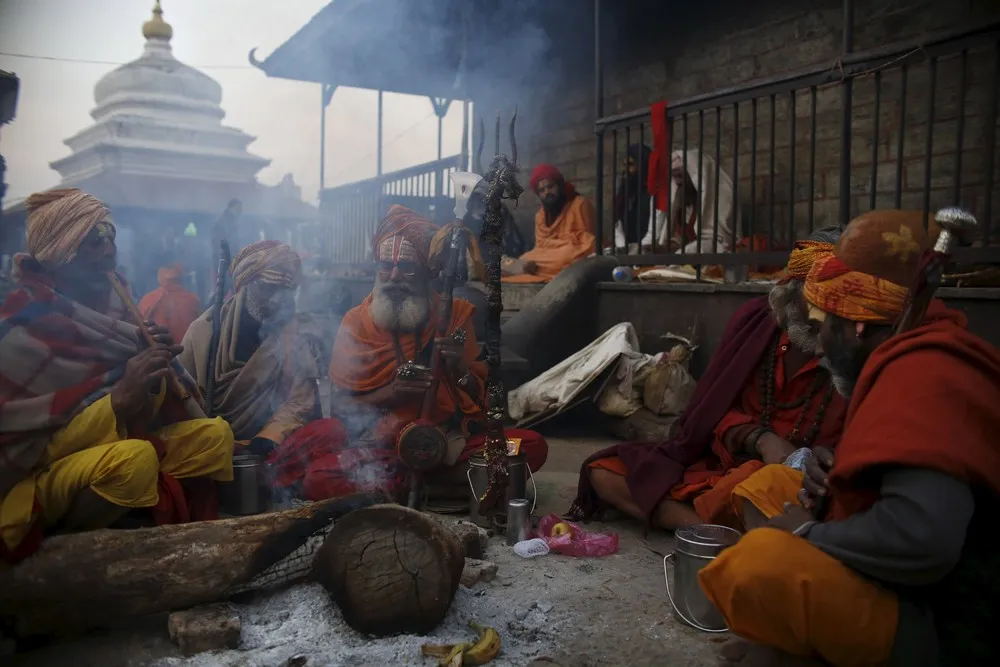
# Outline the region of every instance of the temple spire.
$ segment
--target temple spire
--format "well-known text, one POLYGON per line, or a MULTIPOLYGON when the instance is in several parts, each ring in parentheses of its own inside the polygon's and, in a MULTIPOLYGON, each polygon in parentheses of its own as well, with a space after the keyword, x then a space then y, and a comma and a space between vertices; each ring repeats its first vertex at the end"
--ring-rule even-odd
POLYGON ((159 0, 156 0, 152 12, 153 15, 151 19, 143 24, 142 33, 147 40, 158 39, 169 42, 173 33, 171 25, 163 20, 163 11, 159 0))

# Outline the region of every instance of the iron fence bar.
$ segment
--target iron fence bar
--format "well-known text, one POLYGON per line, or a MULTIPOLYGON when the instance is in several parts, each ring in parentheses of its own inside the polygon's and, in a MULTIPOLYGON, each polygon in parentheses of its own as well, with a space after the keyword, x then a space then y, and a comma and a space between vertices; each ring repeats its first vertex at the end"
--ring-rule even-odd
POLYGON ((751 120, 752 124, 750 157, 751 161, 750 184, 751 189, 750 200, 750 228, 747 234, 752 240, 756 232, 756 197, 757 189, 756 174, 757 150, 758 101, 756 97, 751 100, 751 120))
POLYGON ((733 104, 733 119, 734 137, 733 160, 733 197, 732 210, 733 218, 731 226, 731 242, 730 249, 735 251, 737 243, 737 226, 741 221, 739 201, 739 133, 740 126, 739 119, 739 102, 733 104))
POLYGON ((716 120, 716 138, 714 194, 714 221, 712 247, 712 252, 718 252, 719 246, 718 242, 719 220, 719 208, 720 192, 719 183, 721 175, 721 123, 722 107, 717 107, 715 112, 716 120))
MULTIPOLYGON (((698 159, 697 163, 698 171, 698 178, 697 193, 698 199, 694 204, 696 208, 696 249, 698 254, 702 254, 703 218, 703 209, 702 202, 705 196, 703 189, 704 136, 704 110, 699 110, 698 115, 698 159)), ((696 265, 696 280, 701 280, 701 264, 696 265)))
POLYGON ((985 172, 986 176, 984 209, 981 224, 984 243, 989 244, 992 240, 991 232, 992 200, 993 185, 995 174, 997 107, 998 87, 1000 87, 1000 41, 994 43, 994 59, 991 85, 989 89, 985 144, 986 156, 985 172))
POLYGON ((879 140, 879 130, 881 107, 881 72, 876 72, 874 78, 874 103, 873 122, 871 167, 870 196, 869 207, 872 211, 876 208, 877 196, 878 150, 879 140))
POLYGON ((903 171, 903 162, 906 126, 906 100, 908 73, 908 68, 905 64, 900 67, 900 74, 901 78, 899 100, 899 132, 896 155, 895 209, 901 208, 903 171))
MULTIPOLYGON (((613 186, 612 209, 612 248, 617 250, 617 242, 614 229, 617 225, 616 215, 614 209, 617 204, 617 185, 616 180, 613 176, 612 181, 613 186)), ((619 163, 617 152, 617 144, 618 130, 611 130, 612 142, 612 155, 611 162, 613 174, 619 163)))
MULTIPOLYGON (((682 227, 679 231, 681 252, 683 255, 686 244, 684 242, 686 235, 688 223, 687 208, 687 181, 689 177, 687 169, 688 159, 687 151, 688 149, 688 116, 684 114, 683 119, 682 158, 682 171, 683 175, 682 184, 679 189, 681 217, 679 223, 682 227)), ((672 210, 669 215, 672 217, 672 210)))
MULTIPOLYGON (((595 201, 596 213, 596 252, 603 252, 603 245, 604 173, 604 129, 599 125, 596 129, 595 201)), ((603 62, 601 43, 601 0, 594 0, 593 4, 594 34, 594 70, 595 114, 598 119, 604 115, 603 62)))
POLYGON ((769 201, 768 201, 769 213, 767 249, 769 251, 774 249, 773 243, 774 237, 775 213, 775 187, 776 123, 776 97, 773 93, 770 97, 770 144, 769 167, 769 201))
POLYGON ((667 198, 666 207, 666 213, 667 250, 669 250, 671 239, 673 239, 673 218, 672 214, 673 190, 672 159, 672 155, 673 151, 672 147, 675 123, 673 118, 667 118, 668 134, 667 155, 662 157, 668 160, 668 181, 666 185, 666 194, 667 198))
POLYGON ((770 251, 753 253, 747 252, 699 253, 683 253, 653 254, 629 256, 628 263, 639 266, 688 264, 696 266, 710 265, 737 266, 752 264, 766 264, 783 265, 788 261, 789 251, 770 251))
POLYGON ((796 186, 795 173, 796 157, 795 153, 796 145, 796 95, 795 91, 791 91, 789 95, 789 111, 790 121, 789 125, 790 145, 789 178, 789 216, 787 232, 787 242, 788 248, 795 241, 795 218, 796 186))
POLYGON ((923 207, 923 223, 926 231, 929 226, 928 215, 930 211, 931 179, 933 143, 933 128, 935 116, 935 104, 937 69, 937 58, 931 58, 928 63, 928 73, 929 77, 928 88, 927 129, 925 143, 923 207))
POLYGON ((812 232, 814 228, 814 218, 816 157, 817 129, 816 125, 817 103, 817 88, 813 85, 810 89, 810 156, 809 179, 809 198, 808 209, 809 231, 812 232))
MULTIPOLYGON (((628 203, 630 200, 630 184, 627 178, 624 181, 623 193, 622 232, 625 239, 625 249, 627 254, 629 252, 628 229, 629 225, 628 214, 628 203)), ((631 137, 631 128, 626 125, 624 136, 625 160, 629 154, 629 150, 632 144, 631 137)), ((613 164, 611 168, 613 175, 619 167, 618 164, 613 164)), ((617 214, 613 214, 612 218, 618 218, 617 214)), ((617 226, 617 219, 613 222, 617 226)), ((618 205, 616 200, 614 205, 618 205)))
POLYGON ((962 157, 964 138, 966 86, 968 63, 968 52, 963 50, 960 56, 958 114, 956 134, 956 143, 955 168, 952 201, 952 205, 959 206, 961 199, 961 187, 962 157))
POLYGON ((638 158, 636 162, 637 176, 638 176, 636 188, 636 213, 635 228, 637 241, 639 244, 639 252, 641 253, 643 236, 641 228, 641 219, 643 191, 642 184, 642 168, 645 154, 644 149, 644 123, 639 123, 639 137, 637 142, 638 148, 638 158))
MULTIPOLYGON (((846 226, 850 219, 851 203, 851 168, 853 97, 853 80, 849 77, 845 77, 841 85, 842 98, 840 172, 840 187, 839 216, 841 225, 846 226)), ((852 0, 843 0, 843 24, 842 29, 843 41, 842 45, 843 55, 845 59, 853 52, 854 5, 852 0)))

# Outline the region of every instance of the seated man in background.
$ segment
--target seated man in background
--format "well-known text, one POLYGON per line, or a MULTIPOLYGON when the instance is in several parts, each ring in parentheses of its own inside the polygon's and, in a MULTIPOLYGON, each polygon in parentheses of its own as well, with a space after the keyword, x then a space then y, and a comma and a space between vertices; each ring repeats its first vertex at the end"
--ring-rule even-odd
POLYGON ((835 393, 828 371, 820 367, 814 354, 815 334, 810 330, 801 293, 804 278, 815 260, 831 252, 840 232, 836 227, 823 229, 797 244, 787 265, 785 278, 773 287, 769 295, 748 301, 730 320, 708 368, 697 385, 690 402, 674 426, 674 436, 662 443, 641 442, 617 444, 590 457, 581 468, 578 496, 570 513, 588 518, 609 505, 661 528, 672 529, 702 523, 737 524, 731 510, 730 495, 733 487, 767 464, 784 462, 797 448, 834 447, 841 430, 847 404, 835 393))
POLYGON ((183 286, 183 267, 179 262, 160 267, 158 271, 158 288, 145 295, 138 304, 139 311, 146 319, 167 329, 174 341, 182 341, 189 327, 201 312, 198 297, 183 286))
MULTIPOLYGON (((483 404, 486 369, 481 361, 472 324, 473 307, 466 301, 454 298, 446 336, 435 335, 442 297, 431 287, 433 273, 429 247, 437 227, 403 206, 392 206, 376 231, 373 248, 378 270, 373 292, 359 305, 346 314, 335 339, 329 373, 334 390, 330 410, 337 418, 312 423, 299 431, 303 438, 314 433, 313 443, 330 442, 328 454, 315 457, 303 472, 304 496, 310 499, 337 497, 364 490, 383 490, 400 500, 406 491, 406 473, 395 447, 402 429, 417 422, 435 424, 448 435, 448 448, 442 468, 428 475, 428 482, 468 490, 464 467, 455 466, 480 450, 485 442, 483 404), (421 417, 424 398, 433 381, 429 372, 434 346, 439 349, 444 362, 438 390, 429 419, 421 417), (405 365, 414 372, 407 375, 398 371, 405 365)), ((547 445, 540 435, 531 431, 507 430, 508 438, 518 439, 530 470, 539 470, 547 456, 547 445)))
POLYGON ((848 416, 836 454, 817 451, 802 474, 770 466, 755 474, 736 494, 746 507, 771 519, 764 527, 754 529, 700 572, 701 587, 727 620, 734 633, 755 643, 738 642, 726 648, 727 658, 748 665, 778 664, 879 665, 986 665, 996 661, 996 600, 1000 587, 995 525, 1000 494, 1000 351, 966 330, 966 316, 932 300, 922 319, 903 332, 893 333, 921 270, 921 255, 927 244, 922 212, 873 211, 850 222, 834 255, 819 260, 809 274, 803 291, 819 336, 818 353, 832 373, 837 390, 850 400, 848 416))
POLYGON ((504 282, 535 283, 548 282, 564 269, 575 262, 594 254, 596 250, 596 213, 592 204, 575 191, 572 183, 566 182, 559 170, 549 164, 540 164, 533 170, 530 180, 530 187, 540 199, 541 205, 535 216, 535 246, 517 259, 504 257, 502 268, 504 282))
POLYGON ((147 348, 112 287, 109 276, 116 265, 115 229, 104 203, 76 189, 58 189, 28 197, 27 253, 15 257, 15 289, 0 308, 0 560, 16 560, 31 554, 45 532, 86 530, 109 526, 133 508, 151 508, 158 523, 216 518, 215 485, 197 483, 206 480, 231 481, 233 434, 223 419, 207 420, 194 399, 181 400, 165 381, 171 369, 193 386, 173 358, 181 351, 164 328, 151 327, 156 344, 147 348))
MULTIPOLYGON (((301 261, 295 250, 282 242, 267 240, 248 245, 236 255, 231 265, 234 294, 222 307, 219 341, 215 354, 213 412, 229 423, 238 442, 249 446, 253 453, 267 457, 291 432, 321 416, 316 380, 320 375, 318 360, 319 335, 304 316, 296 316, 295 292, 301 276, 301 261)), ((180 361, 196 380, 203 393, 206 386, 212 333, 212 312, 210 308, 192 324, 183 342, 184 349, 180 361)))

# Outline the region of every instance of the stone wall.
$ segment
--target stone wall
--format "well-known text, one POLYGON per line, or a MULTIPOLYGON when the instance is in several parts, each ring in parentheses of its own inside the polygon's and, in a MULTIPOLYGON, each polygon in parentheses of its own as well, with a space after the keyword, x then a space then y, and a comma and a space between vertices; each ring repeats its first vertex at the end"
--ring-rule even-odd
MULTIPOLYGON (((630 12, 612 4, 605 22, 605 116, 630 111, 664 99, 675 101, 826 62, 836 72, 842 48, 842 4, 834 0, 817 0, 808 11, 794 0, 747 3, 721 0, 671 14, 654 3, 630 12)), ((797 91, 793 115, 788 92, 774 98, 773 180, 772 176, 771 97, 757 99, 756 172, 751 180, 752 102, 740 104, 737 157, 738 195, 746 231, 766 232, 772 224, 778 237, 787 237, 792 220, 798 234, 809 227, 811 209, 813 228, 838 221, 841 137, 841 84, 833 83, 816 89, 815 156, 811 149, 811 94, 809 89, 797 91)), ((877 160, 874 205, 895 207, 897 178, 901 208, 923 208, 927 150, 930 68, 919 50, 908 58, 905 106, 900 104, 901 76, 898 63, 855 79, 852 112, 851 216, 871 207, 872 156, 877 160), (881 92, 876 132, 875 95, 876 81, 881 92), (903 137, 901 162, 897 160, 900 133, 903 137)), ((479 99, 480 109, 519 107, 521 156, 526 172, 537 162, 552 162, 588 197, 595 192, 595 161, 593 55, 585 29, 576 44, 553 45, 564 71, 560 84, 521 91, 517 99, 479 99)), ((958 202, 982 213, 985 181, 986 137, 990 78, 995 78, 995 52, 989 48, 968 52, 963 86, 961 56, 940 59, 936 70, 930 168, 930 208, 958 202), (955 170, 960 158, 961 181, 956 193, 955 170)), ((942 30, 959 29, 1000 15, 1000 4, 986 0, 944 3, 931 0, 858 0, 855 4, 854 51, 863 51, 896 42, 913 41, 942 30)), ((731 104, 720 117, 722 169, 733 175, 734 121, 731 104)), ((605 145, 604 210, 605 240, 611 228, 613 137, 607 136, 605 145)), ((716 155, 716 111, 703 113, 705 153, 716 155)), ((698 146, 699 113, 688 117, 688 147, 698 146)), ((675 120, 672 135, 673 149, 681 148, 683 122, 675 120)), ((993 212, 1000 210, 1000 187, 994 187, 993 212)), ((524 223, 536 202, 519 208, 524 223)), ((623 132, 617 136, 619 160, 625 148, 623 132)), ((648 123, 641 129, 645 143, 652 144, 648 123)), ((631 141, 639 139, 639 125, 631 129, 631 141)))

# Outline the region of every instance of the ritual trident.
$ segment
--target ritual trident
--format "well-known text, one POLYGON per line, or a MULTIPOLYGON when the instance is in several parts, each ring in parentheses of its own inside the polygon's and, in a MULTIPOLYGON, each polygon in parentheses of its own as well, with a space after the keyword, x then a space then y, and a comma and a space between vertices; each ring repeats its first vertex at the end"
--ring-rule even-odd
MULTIPOLYGON (((509 123, 510 157, 500 152, 501 118, 497 115, 495 135, 495 154, 486 173, 458 172, 450 174, 456 188, 455 215, 462 220, 472 217, 483 217, 480 239, 485 251, 484 262, 485 266, 488 309, 484 353, 488 370, 484 411, 486 415, 486 436, 483 454, 487 466, 488 486, 479 499, 479 513, 492 518, 506 510, 503 506, 508 481, 507 454, 507 443, 503 427, 506 410, 506 393, 500 376, 501 354, 501 315, 503 308, 501 286, 501 264, 504 217, 503 199, 517 202, 523 190, 516 177, 518 171, 515 129, 517 114, 516 109, 509 123)), ((485 124, 480 118, 480 139, 473 168, 477 172, 483 171, 481 158, 485 140, 485 124)))

